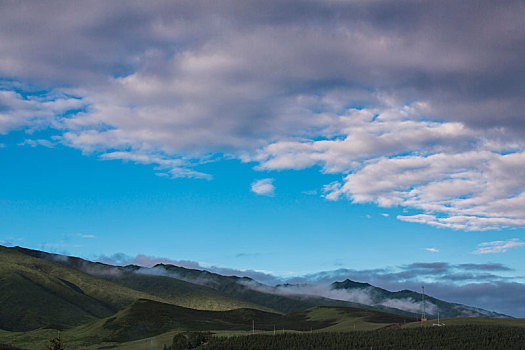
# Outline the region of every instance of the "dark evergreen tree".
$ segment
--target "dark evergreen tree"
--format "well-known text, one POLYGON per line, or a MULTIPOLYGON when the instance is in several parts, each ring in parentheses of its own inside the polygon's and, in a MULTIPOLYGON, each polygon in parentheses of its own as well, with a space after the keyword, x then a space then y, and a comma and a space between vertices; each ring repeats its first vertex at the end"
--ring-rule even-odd
POLYGON ((50 344, 47 345, 47 350, 64 350, 64 345, 63 347, 62 339, 60 333, 60 331, 58 331, 58 336, 55 338, 53 338, 49 339, 50 344))
POLYGON ((171 345, 172 350, 184 350, 188 349, 190 344, 189 343, 188 338, 182 333, 178 333, 173 337, 172 346, 171 345))

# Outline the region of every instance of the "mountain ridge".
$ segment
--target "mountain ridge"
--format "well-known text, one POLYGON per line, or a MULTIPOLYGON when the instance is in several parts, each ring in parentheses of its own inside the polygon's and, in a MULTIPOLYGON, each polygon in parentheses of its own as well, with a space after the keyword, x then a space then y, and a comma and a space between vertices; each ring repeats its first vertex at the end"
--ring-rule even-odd
MULTIPOLYGON (((322 295, 302 284, 298 293, 293 285, 267 286, 245 276, 225 276, 204 270, 191 269, 169 264, 158 264, 150 268, 136 265, 116 266, 84 259, 19 247, 0 247, 0 329, 24 331, 41 327, 68 328, 107 317, 131 305, 139 299, 144 299, 199 310, 225 311, 242 308, 256 309, 261 311, 288 314, 319 306, 336 307, 349 307, 386 312, 407 317, 418 317, 419 294, 408 290, 393 292, 373 286, 368 283, 347 280, 332 283, 330 290, 339 294, 322 295), (366 293, 372 303, 368 305, 352 299, 350 293, 366 293), (400 309, 408 299, 412 309, 400 309)), ((479 315, 501 317, 505 315, 463 305, 450 303, 428 296, 427 301, 440 309, 442 317, 472 316, 479 315)), ((433 315, 430 305, 428 314, 433 315)))

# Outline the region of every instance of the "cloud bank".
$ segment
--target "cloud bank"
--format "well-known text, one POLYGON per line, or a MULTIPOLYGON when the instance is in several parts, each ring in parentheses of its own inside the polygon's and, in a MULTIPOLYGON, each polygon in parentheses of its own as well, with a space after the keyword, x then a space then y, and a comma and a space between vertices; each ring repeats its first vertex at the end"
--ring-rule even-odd
MULTIPOLYGON (((355 203, 371 202, 384 207, 399 206, 411 209, 415 214, 399 216, 400 220, 463 230, 483 230, 525 226, 525 116, 525 52, 524 3, 520 1, 356 1, 223 1, 220 5, 198 0, 177 2, 101 1, 74 4, 64 1, 19 3, 10 1, 0 5, 0 135, 16 130, 31 132, 47 129, 55 131, 55 141, 107 160, 120 160, 154 165, 159 176, 212 178, 196 169, 201 163, 228 157, 254 163, 259 170, 302 169, 318 165, 323 172, 341 174, 341 181, 326 185, 324 196, 331 201, 346 198, 355 203)), ((27 144, 47 144, 38 139, 27 144)))

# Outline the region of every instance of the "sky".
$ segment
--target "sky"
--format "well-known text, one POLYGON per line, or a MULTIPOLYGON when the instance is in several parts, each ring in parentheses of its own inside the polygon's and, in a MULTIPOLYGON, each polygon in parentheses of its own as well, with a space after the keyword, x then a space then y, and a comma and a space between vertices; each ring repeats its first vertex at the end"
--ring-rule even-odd
POLYGON ((98 1, 0 2, 0 243, 120 263, 172 261, 189 266, 253 276, 265 282, 351 278, 392 289, 415 288, 424 282, 432 295, 525 317, 525 285, 525 34, 523 1, 383 1, 189 1, 98 1))

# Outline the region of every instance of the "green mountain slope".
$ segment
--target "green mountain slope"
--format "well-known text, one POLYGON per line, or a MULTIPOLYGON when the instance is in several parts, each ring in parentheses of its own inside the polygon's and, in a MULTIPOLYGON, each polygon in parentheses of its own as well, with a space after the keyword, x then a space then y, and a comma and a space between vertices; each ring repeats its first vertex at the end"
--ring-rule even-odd
POLYGON ((101 277, 110 281, 129 288, 156 296, 177 305, 200 310, 209 310, 222 311, 240 308, 246 308, 267 309, 258 305, 238 299, 205 286, 198 285, 170 277, 144 274, 127 271, 123 271, 119 276, 109 276, 101 277))
POLYGON ((339 332, 358 331, 378 329, 393 325, 399 325, 408 324, 419 320, 413 317, 407 317, 378 311, 344 307, 316 307, 303 312, 308 319, 320 321, 325 320, 332 320, 333 324, 323 329, 323 331, 334 331, 339 332))
MULTIPOLYGON (((348 280, 334 283, 332 289, 357 290, 367 293, 373 301, 371 306, 317 296, 286 293, 286 286, 268 287, 246 277, 227 276, 170 265, 159 264, 152 268, 133 266, 118 267, 86 260, 17 247, 9 248, 0 246, 0 329, 12 331, 26 331, 42 327, 65 329, 97 321, 108 317, 143 299, 199 310, 226 311, 240 308, 288 314, 300 312, 316 306, 350 307, 413 317, 418 311, 421 294, 410 291, 392 292, 366 284, 348 280), (403 302, 411 304, 412 309, 401 310, 403 302)), ((471 316, 503 316, 498 314, 458 304, 454 304, 427 297, 427 310, 430 317, 439 309, 442 317, 471 316)))
POLYGON ((277 288, 266 286, 246 277, 228 276, 224 276, 206 271, 185 268, 167 264, 159 264, 150 270, 154 273, 162 272, 176 278, 204 285, 240 300, 248 302, 281 312, 286 314, 300 311, 317 306, 351 307, 364 309, 377 310, 399 314, 405 316, 415 316, 412 313, 392 308, 381 306, 376 307, 347 301, 330 299, 318 296, 304 295, 284 295, 279 292, 277 288))
MULTIPOLYGON (((343 332, 383 328, 394 323, 398 324, 413 321, 411 319, 375 311, 349 308, 318 307, 287 315, 252 309, 239 309, 227 311, 211 311, 191 309, 144 299, 140 299, 112 316, 64 331, 62 335, 67 347, 72 349, 85 348, 94 349, 99 347, 130 349, 150 349, 152 344, 157 344, 160 349, 163 343, 156 339, 161 337, 164 343, 169 343, 174 333, 184 331, 209 331, 220 335, 251 334, 253 326, 256 333, 264 333, 273 334, 274 329, 280 332, 284 329, 288 332, 310 332, 314 331, 328 332, 332 331, 343 332)), ((48 338, 57 334, 51 330, 36 330, 27 333, 4 332, 0 331, 0 342, 11 342, 19 346, 34 349, 43 349, 48 338)))
POLYGON ((333 320, 311 320, 304 314, 296 314, 286 315, 245 308, 227 311, 211 311, 190 309, 170 304, 162 303, 144 299, 140 299, 115 315, 92 324, 66 332, 65 336, 75 337, 80 335, 86 339, 98 337, 100 342, 124 342, 153 336, 173 330, 184 331, 201 331, 224 330, 232 331, 239 330, 248 331, 252 329, 252 321, 256 326, 258 330, 273 330, 274 326, 278 329, 283 328, 293 330, 321 329, 334 324, 333 320))
POLYGON ((107 265, 83 261, 77 258, 70 258, 19 248, 8 248, 0 246, 0 329, 15 331, 25 331, 41 327, 49 327, 62 329, 79 325, 111 315, 142 298, 197 308, 226 310, 244 307, 260 307, 222 294, 213 289, 162 276, 145 276, 126 271, 107 265))
POLYGON ((94 319, 108 316, 128 305, 139 298, 151 296, 110 282, 99 279, 90 275, 43 260, 22 254, 16 250, 0 246, 0 328, 8 330, 19 330, 23 331, 41 327, 52 326, 56 328, 62 328, 78 325, 94 319))
POLYGON ((159 300, 186 307, 205 310, 215 310, 220 311, 241 308, 250 308, 267 309, 258 305, 243 301, 209 287, 162 275, 154 271, 150 273, 141 273, 141 271, 147 272, 148 269, 132 266, 119 267, 68 256, 59 255, 17 247, 14 248, 19 252, 27 255, 88 274, 99 279, 108 281, 126 288, 143 293, 141 297, 154 300, 159 300))
POLYGON ((383 306, 371 306, 345 301, 313 296, 281 295, 276 288, 266 286, 246 277, 224 276, 206 271, 185 268, 167 264, 159 264, 150 269, 131 265, 123 267, 119 267, 87 261, 76 257, 69 257, 17 247, 13 249, 21 253, 68 267, 137 291, 145 293, 163 301, 186 307, 204 310, 228 310, 238 308, 250 308, 287 313, 298 312, 316 306, 330 306, 353 307, 390 312, 413 317, 412 313, 383 306))

